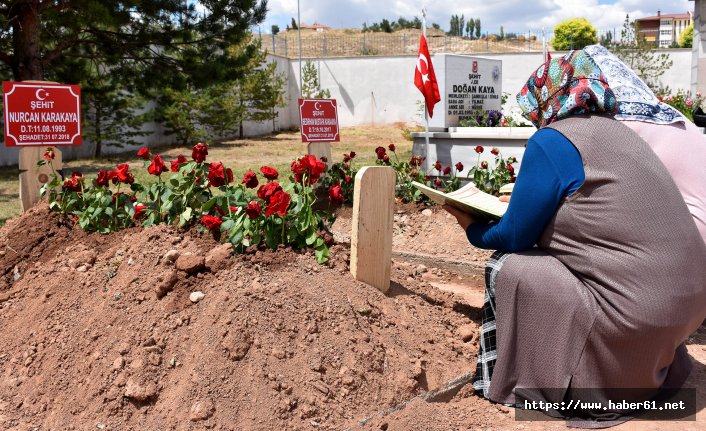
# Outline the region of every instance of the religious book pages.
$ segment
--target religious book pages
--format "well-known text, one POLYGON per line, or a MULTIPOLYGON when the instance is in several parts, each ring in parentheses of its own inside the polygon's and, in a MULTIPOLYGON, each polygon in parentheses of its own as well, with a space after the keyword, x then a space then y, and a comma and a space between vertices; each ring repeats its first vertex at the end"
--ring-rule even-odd
POLYGON ((481 191, 472 182, 456 191, 449 193, 444 193, 417 182, 413 182, 412 184, 430 198, 434 202, 441 205, 447 204, 477 217, 493 220, 498 220, 503 216, 507 209, 509 203, 499 201, 497 197, 481 191))

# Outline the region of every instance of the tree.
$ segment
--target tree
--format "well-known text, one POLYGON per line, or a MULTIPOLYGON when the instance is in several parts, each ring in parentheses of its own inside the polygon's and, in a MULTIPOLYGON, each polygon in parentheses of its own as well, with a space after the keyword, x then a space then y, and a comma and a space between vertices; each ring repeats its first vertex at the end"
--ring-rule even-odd
POLYGON ((432 23, 432 28, 439 30, 441 29, 440 24, 436 23, 432 23))
POLYGON ((502 26, 500 26, 499 40, 504 40, 505 36, 504 31, 504 27, 502 26))
POLYGON ((223 47, 241 41, 252 26, 264 21, 267 9, 267 0, 211 0, 204 12, 196 10, 194 2, 158 0, 102 0, 7 0, 0 3, 0 61, 10 68, 15 80, 42 80, 44 73, 69 58, 89 58, 104 65, 133 71, 131 76, 139 77, 141 86, 148 87, 177 75, 182 86, 188 80, 195 82, 211 82, 239 72, 246 59, 231 57, 223 47))
POLYGON ((613 49, 614 54, 617 56, 628 66, 657 94, 660 88, 659 79, 664 73, 668 69, 672 66, 673 62, 666 53, 657 54, 654 50, 654 44, 646 41, 644 37, 640 35, 637 21, 631 22, 627 14, 621 32, 621 38, 620 43, 615 45, 613 49))
POLYGON ((613 37, 612 32, 609 31, 600 36, 600 44, 604 46, 611 46, 613 43, 613 37))
POLYGON ((552 47, 557 50, 581 49, 588 45, 595 44, 598 42, 597 35, 597 31, 594 26, 584 18, 573 18, 564 21, 558 24, 554 28, 554 38, 551 42, 552 47))
POLYGON ((478 40, 481 36, 481 22, 479 18, 478 17, 475 21, 475 27, 476 37, 478 40))
MULTIPOLYGON (((245 117, 246 120, 262 122, 268 120, 272 120, 273 124, 273 133, 275 130, 275 120, 277 116, 276 107, 286 107, 284 96, 284 87, 286 80, 286 75, 277 73, 276 69, 277 65, 275 61, 257 68, 246 81, 246 93, 250 99, 245 117)), ((239 134, 239 138, 243 139, 243 129, 241 122, 239 134)), ((330 96, 327 91, 326 97, 330 96)))
POLYGON ((302 98, 330 98, 330 93, 328 89, 321 89, 317 70, 313 62, 307 61, 304 66, 302 72, 302 98))
POLYGON ((467 34, 469 38, 473 38, 475 27, 475 20, 472 18, 468 20, 466 24, 466 34, 467 34))
POLYGON ((680 47, 685 48, 691 48, 693 44, 693 38, 694 26, 693 22, 683 30, 679 38, 679 43, 680 47))
POLYGON ((296 21, 292 16, 291 21, 291 25, 290 25, 292 30, 297 30, 298 28, 298 26, 296 21))
POLYGON ((390 23, 387 19, 383 19, 380 24, 380 27, 382 31, 388 33, 392 33, 393 31, 392 27, 390 23))
POLYGON ((271 31, 272 35, 275 35, 279 33, 280 31, 280 29, 278 25, 272 25, 271 27, 271 31))

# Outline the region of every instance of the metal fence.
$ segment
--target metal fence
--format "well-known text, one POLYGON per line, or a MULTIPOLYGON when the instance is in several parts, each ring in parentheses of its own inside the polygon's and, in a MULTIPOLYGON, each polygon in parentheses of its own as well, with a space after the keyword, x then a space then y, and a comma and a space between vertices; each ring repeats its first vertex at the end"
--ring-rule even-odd
MULTIPOLYGON (((338 34, 313 34, 302 35, 302 58, 317 58, 359 56, 417 55, 419 47, 419 35, 411 34, 365 33, 352 35, 338 34)), ((464 37, 440 35, 427 35, 428 46, 431 53, 485 53, 530 52, 542 51, 543 47, 541 38, 534 34, 524 34, 511 39, 506 38, 500 41, 495 35, 486 36, 476 39, 464 37)), ((277 35, 263 34, 259 35, 263 47, 271 53, 291 58, 299 58, 299 41, 296 31, 277 35)))

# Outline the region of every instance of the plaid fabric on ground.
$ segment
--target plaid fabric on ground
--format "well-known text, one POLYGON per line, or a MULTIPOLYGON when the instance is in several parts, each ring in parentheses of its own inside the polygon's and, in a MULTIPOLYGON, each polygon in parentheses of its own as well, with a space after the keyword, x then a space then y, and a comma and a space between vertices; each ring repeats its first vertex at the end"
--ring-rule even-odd
POLYGON ((473 383, 474 389, 482 396, 487 397, 488 391, 497 357, 496 350, 496 323, 495 300, 495 283, 497 275, 501 269, 505 261, 511 254, 498 251, 496 251, 490 258, 486 264, 485 275, 485 297, 483 309, 482 325, 480 336, 480 348, 478 356, 476 374, 473 383))

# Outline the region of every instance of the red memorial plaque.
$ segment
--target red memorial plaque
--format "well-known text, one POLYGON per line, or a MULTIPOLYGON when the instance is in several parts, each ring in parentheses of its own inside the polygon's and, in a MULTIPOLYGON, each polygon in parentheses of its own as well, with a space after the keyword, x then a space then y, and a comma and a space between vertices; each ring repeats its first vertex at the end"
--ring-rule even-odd
POLYGON ((81 109, 80 86, 48 83, 6 82, 2 83, 5 126, 5 146, 70 145, 80 145, 82 141, 81 132, 81 109))
POLYGON ((338 142, 340 141, 336 99, 299 99, 300 119, 302 142, 338 142))

